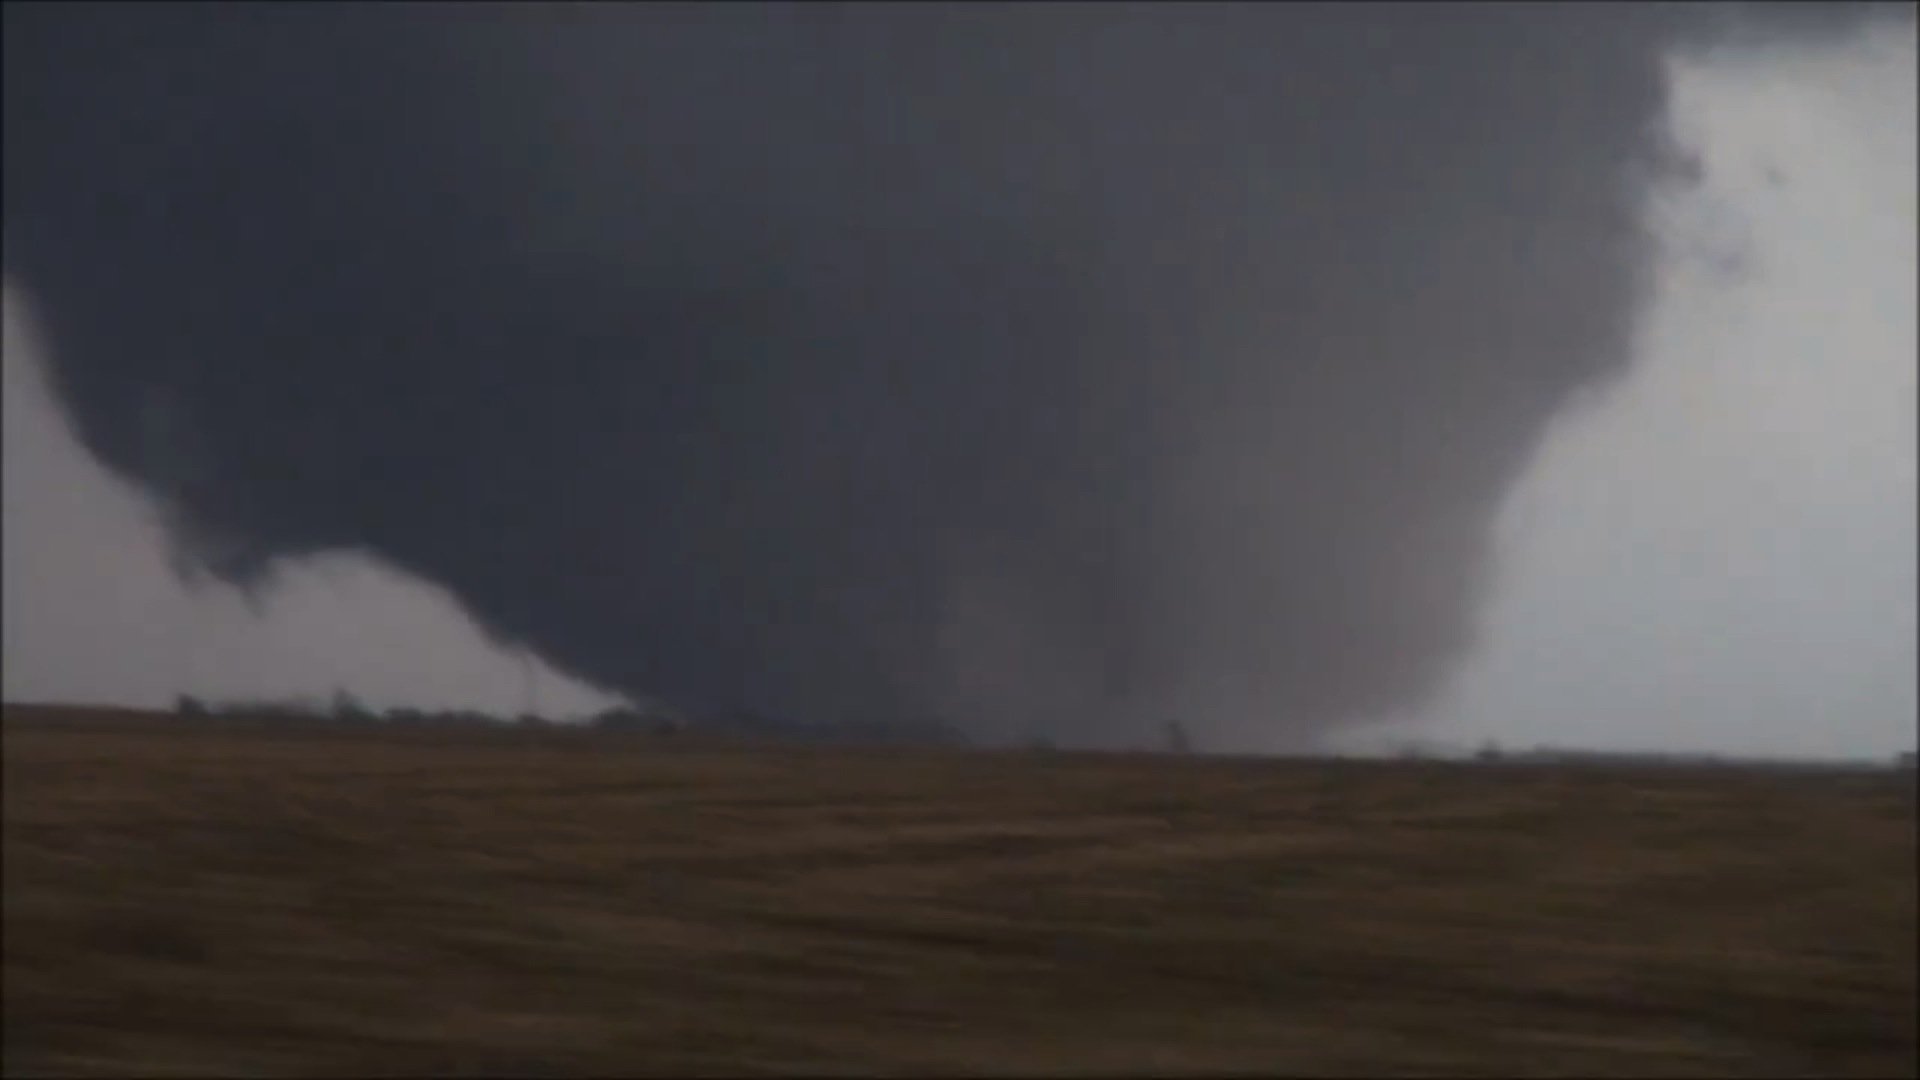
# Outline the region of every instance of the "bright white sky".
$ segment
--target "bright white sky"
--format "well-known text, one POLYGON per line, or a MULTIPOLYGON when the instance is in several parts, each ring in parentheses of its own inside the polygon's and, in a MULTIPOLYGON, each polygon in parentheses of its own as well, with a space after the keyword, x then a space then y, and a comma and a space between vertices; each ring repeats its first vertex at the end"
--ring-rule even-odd
MULTIPOLYGON (((1706 165, 1702 190, 1658 208, 1656 221, 1673 248, 1643 328, 1637 372, 1561 424, 1510 502, 1502 526, 1499 583, 1477 653, 1429 715, 1362 733, 1361 740, 1654 748, 1822 757, 1888 754, 1914 745, 1916 717, 1916 59, 1911 24, 1789 54, 1732 53, 1675 64, 1675 124, 1706 165)), ((183 690, 215 698, 319 696, 350 687, 373 705, 420 704, 518 711, 525 702, 521 661, 484 641, 444 592, 348 555, 291 570, 259 619, 231 589, 186 590, 169 572, 162 532, 145 500, 105 475, 78 447, 43 386, 20 296, 5 292, 4 439, 4 698, 162 704, 183 690)), ((606 699, 543 668, 536 681, 543 712, 578 715, 606 699)))
POLYGON ((1659 208, 1655 221, 1672 248, 1641 334, 1637 372, 1565 420, 1506 508, 1497 598, 1483 620, 1483 644, 1440 707, 1394 731, 1458 743, 1683 749, 1793 756, 1878 756, 1914 747, 1916 719, 1916 113, 1916 41, 1910 23, 1791 53, 1727 53, 1673 65, 1674 126, 1704 162, 1704 187, 1659 208))
MULTIPOLYGON (((526 708, 528 679, 521 659, 486 642, 446 592, 356 556, 337 556, 294 567, 265 601, 265 617, 256 617, 241 593, 218 584, 189 590, 174 578, 159 517, 143 497, 96 465, 76 440, 45 386, 24 305, 11 285, 5 295, 4 391, 3 578, 0 584, 5 700, 166 705, 181 691, 221 700, 307 697, 324 701, 342 687, 373 706, 476 707, 501 716, 526 708)), ((532 681, 536 703, 546 715, 579 715, 610 702, 539 665, 532 681)))

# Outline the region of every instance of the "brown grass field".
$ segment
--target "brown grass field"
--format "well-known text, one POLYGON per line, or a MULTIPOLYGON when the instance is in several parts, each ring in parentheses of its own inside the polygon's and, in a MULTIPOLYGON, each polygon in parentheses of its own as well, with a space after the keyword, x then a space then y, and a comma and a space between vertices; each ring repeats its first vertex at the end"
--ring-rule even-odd
POLYGON ((147 717, 8 709, 4 727, 4 1071, 7 1075, 300 1076, 1037 1075, 1915 1076, 1916 1069, 1916 823, 1912 773, 1583 768, 934 751, 765 750, 588 734, 275 730, 147 717))

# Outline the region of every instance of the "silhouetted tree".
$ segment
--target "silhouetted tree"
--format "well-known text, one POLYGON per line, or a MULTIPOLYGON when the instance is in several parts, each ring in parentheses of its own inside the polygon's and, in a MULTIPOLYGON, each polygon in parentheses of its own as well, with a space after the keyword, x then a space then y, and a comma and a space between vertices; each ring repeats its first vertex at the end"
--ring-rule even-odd
POLYGON ((1183 724, 1178 721, 1172 721, 1167 725, 1166 734, 1166 748, 1170 753, 1181 754, 1191 753, 1192 748, 1191 741, 1183 724))
POLYGON ((191 695, 181 694, 176 699, 174 712, 180 717, 195 718, 204 717, 210 715, 210 710, 201 700, 191 695))
POLYGON ((378 717, 353 695, 343 689, 336 689, 332 700, 331 713, 333 720, 340 723, 355 724, 364 724, 374 722, 378 717))
POLYGON ((628 707, 611 707, 600 712, 592 718, 591 723, 596 730, 611 732, 640 732, 649 729, 648 717, 639 710, 628 707))

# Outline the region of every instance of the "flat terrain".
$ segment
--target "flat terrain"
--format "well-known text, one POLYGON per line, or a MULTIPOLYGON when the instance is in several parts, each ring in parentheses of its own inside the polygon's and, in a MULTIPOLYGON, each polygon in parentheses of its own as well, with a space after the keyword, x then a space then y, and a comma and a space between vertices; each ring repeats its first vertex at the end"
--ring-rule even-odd
POLYGON ((258 730, 104 714, 78 718, 10 707, 4 721, 4 1073, 187 1075, 1195 1074, 1913 1076, 1916 1072, 1916 821, 1912 774, 1241 761, 1118 755, 731 749, 631 736, 258 730))

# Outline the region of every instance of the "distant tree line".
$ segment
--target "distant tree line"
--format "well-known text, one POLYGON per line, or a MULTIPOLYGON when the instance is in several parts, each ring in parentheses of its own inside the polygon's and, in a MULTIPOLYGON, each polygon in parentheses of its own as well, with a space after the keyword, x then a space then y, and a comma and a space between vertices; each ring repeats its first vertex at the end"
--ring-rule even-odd
POLYGON ((534 722, 537 718, 503 718, 477 710, 455 709, 431 710, 404 706, 378 710, 366 706, 350 694, 339 692, 328 703, 304 698, 239 700, 223 702, 209 702, 192 695, 177 696, 174 712, 180 717, 299 722, 308 724, 441 726, 480 725, 505 726, 517 722, 534 722))
POLYGON ((1604 750, 1551 747, 1508 749, 1490 740, 1471 753, 1441 749, 1421 744, 1408 744, 1396 755, 1405 760, 1471 760, 1484 764, 1495 764, 1675 768, 1716 768, 1804 770, 1878 768, 1914 769, 1916 760, 1912 751, 1899 752, 1890 763, 1886 759, 1828 760, 1802 760, 1677 751, 1604 750))
POLYGON ((630 735, 670 736, 686 732, 729 740, 820 745, 963 745, 966 740, 955 729, 937 724, 902 722, 846 722, 835 724, 804 724, 741 708, 691 712, 663 706, 616 706, 577 720, 557 720, 530 714, 507 717, 471 709, 426 709, 402 706, 379 710, 368 707, 350 693, 338 690, 328 702, 304 698, 211 703, 187 693, 177 697, 174 711, 179 717, 291 723, 345 727, 583 731, 630 735))

